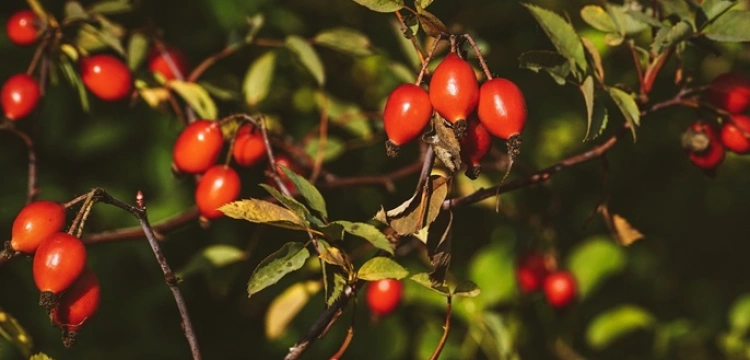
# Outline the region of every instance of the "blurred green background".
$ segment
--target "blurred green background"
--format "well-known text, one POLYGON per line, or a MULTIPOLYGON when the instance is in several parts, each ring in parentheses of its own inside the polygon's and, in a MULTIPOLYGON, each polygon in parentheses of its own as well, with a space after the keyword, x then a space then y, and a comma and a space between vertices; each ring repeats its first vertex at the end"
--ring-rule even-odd
MULTIPOLYGON (((560 338, 585 359, 713 359, 729 357, 747 358, 747 311, 732 305, 750 291, 748 225, 750 202, 750 158, 728 154, 715 179, 707 177, 691 164, 680 146, 680 133, 698 116, 693 109, 669 108, 644 118, 636 143, 627 136, 610 152, 607 182, 601 185, 601 165, 595 161, 558 174, 548 183, 503 195, 500 215, 485 203, 455 211, 452 271, 457 278, 474 280, 484 291, 477 298, 456 300, 453 328, 442 358, 544 359, 561 357, 560 338), (540 295, 522 297, 517 293, 513 269, 514 257, 531 247, 557 251, 561 266, 578 266, 576 274, 595 272, 595 285, 568 310, 553 313, 540 295), (617 246, 600 217, 585 222, 601 198, 603 185, 611 208, 644 234, 645 239, 625 248, 617 246), (604 322, 604 338, 631 324, 639 329, 598 347, 590 334, 596 318, 604 322), (639 310, 604 320, 599 316, 629 303, 639 310)), ((17 125, 35 140, 41 198, 66 201, 98 186, 129 202, 138 189, 146 193, 152 222, 180 213, 194 204, 191 178, 175 178, 170 171, 171 147, 182 125, 170 111, 150 109, 144 102, 108 104, 92 98, 91 113, 83 113, 76 91, 64 81, 48 88, 37 112, 17 125)), ((318 47, 326 70, 326 92, 367 112, 377 112, 389 91, 403 80, 391 68, 396 63, 409 66, 410 56, 393 28, 394 15, 373 12, 349 0, 203 0, 197 1, 141 0, 134 11, 111 17, 128 28, 151 26, 163 30, 163 40, 183 50, 192 66, 224 47, 231 36, 244 28, 247 15, 263 13, 267 22, 258 37, 282 40, 292 34, 310 38, 323 29, 346 26, 368 34, 377 55, 358 59, 318 47)), ((58 359, 186 359, 190 356, 173 299, 145 239, 90 246, 88 263, 102 281, 102 302, 99 314, 90 321, 73 349, 65 349, 37 303, 38 293, 31 277, 31 258, 19 258, 0 268, 0 308, 18 319, 33 339, 36 349, 58 359)), ((314 296, 280 339, 268 340, 264 331, 266 310, 273 299, 294 283, 319 277, 315 262, 248 300, 245 282, 259 261, 288 241, 305 239, 300 234, 256 226, 242 221, 219 219, 203 230, 196 221, 166 234, 163 250, 174 270, 182 270, 208 246, 222 244, 251 249, 248 259, 219 269, 204 269, 186 277, 181 284, 205 359, 280 358, 303 335, 324 307, 321 293, 314 296)), ((524 51, 552 48, 542 29, 517 1, 437 0, 428 8, 455 32, 468 32, 478 38, 492 72, 515 81, 525 93, 529 111, 523 153, 511 178, 549 165, 596 144, 585 141, 585 106, 577 89, 557 86, 549 76, 519 69, 517 59, 524 51)), ((405 301, 397 313, 379 323, 371 322, 361 295, 357 304, 355 336, 344 359, 428 359, 443 330, 444 299, 407 281, 405 301)), ((277 118, 287 133, 300 141, 316 127, 319 118, 313 78, 282 49, 271 93, 258 109, 277 118)), ((369 125, 374 136, 362 140, 333 125, 331 132, 347 145, 347 152, 326 163, 328 171, 344 176, 388 173, 416 159, 417 145, 408 145, 396 161, 385 158, 381 123, 376 116, 369 125)), ((417 175, 397 181, 393 194, 376 185, 324 191, 331 219, 363 221, 372 217, 381 204, 390 209, 410 197, 417 175)), ((12 221, 24 203, 26 184, 26 151, 22 143, 8 132, 0 132, 0 238, 9 238, 12 221)), ((568 14, 578 30, 593 40, 602 52, 609 82, 636 86, 636 74, 626 47, 607 48, 601 33, 587 27, 577 14, 584 1, 537 0, 532 3, 568 14)), ((685 73, 701 85, 725 70, 750 71, 750 46, 720 44, 721 58, 688 48, 685 73)), ((248 64, 270 48, 251 45, 212 67, 201 79, 239 93, 248 64)), ((0 34, 0 80, 25 70, 35 49, 15 47, 0 34)), ((89 234, 138 224, 120 209, 97 204, 85 230, 89 234)), ((352 305, 326 337, 313 345, 305 359, 328 358, 341 345, 352 310, 352 305)), ((242 197, 264 197, 262 167, 239 169, 243 182, 242 197)), ((671 61, 657 82, 653 99, 667 99, 677 91, 669 75, 676 65, 671 61)), ((15 0, 0 2, 0 24, 27 3, 15 0)), ((427 270, 419 251, 400 261, 413 272, 427 270)), ((238 102, 217 100, 221 115, 247 110, 238 102)), ((476 187, 461 175, 454 195, 476 187)), ((62 14, 62 2, 42 2, 54 14, 62 14)), ((503 175, 490 171, 479 182, 488 185, 503 175)), ((613 133, 623 119, 613 116, 605 136, 613 133)), ((4 344, 0 359, 14 359, 13 348, 4 344)), ((143 66, 136 73, 138 78, 153 80, 143 66)))

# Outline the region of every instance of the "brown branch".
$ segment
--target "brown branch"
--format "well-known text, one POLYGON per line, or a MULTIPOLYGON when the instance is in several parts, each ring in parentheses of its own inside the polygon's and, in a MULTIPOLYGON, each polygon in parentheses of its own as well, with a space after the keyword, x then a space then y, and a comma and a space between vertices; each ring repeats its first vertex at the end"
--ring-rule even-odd
POLYGON ((207 58, 196 67, 193 70, 188 76, 186 81, 191 82, 195 82, 207 69, 220 60, 225 58, 233 54, 240 49, 242 44, 234 44, 226 47, 221 51, 207 58))
POLYGON ((363 176, 343 177, 339 178, 335 177, 324 182, 315 185, 320 189, 331 189, 352 186, 381 185, 390 191, 395 191, 394 181, 407 176, 414 174, 422 168, 422 162, 415 162, 404 167, 389 173, 381 175, 363 176))
POLYGON ((36 166, 37 160, 33 141, 29 135, 22 131, 15 128, 12 123, 7 123, 0 126, 0 130, 6 130, 19 138, 23 142, 27 149, 28 167, 28 172, 27 191, 26 204, 28 204, 35 199, 39 192, 37 186, 37 170, 36 166))
POLYGON ((441 353, 447 340, 450 328, 450 324, 452 303, 452 297, 448 295, 447 300, 447 311, 444 328, 444 331, 439 343, 434 352, 430 358, 430 360, 437 360, 441 353))
MULTIPOLYGON (((83 236, 82 241, 87 245, 92 245, 106 243, 123 240, 130 240, 143 238, 146 234, 141 227, 129 227, 83 236)), ((172 230, 197 219, 199 215, 198 208, 194 206, 189 209, 181 213, 157 223, 152 226, 157 239, 163 238, 159 234, 172 230)))

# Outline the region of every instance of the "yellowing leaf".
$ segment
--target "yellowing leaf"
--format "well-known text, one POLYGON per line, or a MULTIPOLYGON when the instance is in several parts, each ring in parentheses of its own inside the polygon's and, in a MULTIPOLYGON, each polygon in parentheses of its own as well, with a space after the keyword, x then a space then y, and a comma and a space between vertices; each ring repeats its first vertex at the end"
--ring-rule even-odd
POLYGON ((385 12, 385 13, 398 11, 404 7, 404 3, 403 0, 353 0, 353 1, 370 9, 371 10, 379 12, 385 12))
POLYGON ((619 241, 621 245, 628 246, 644 237, 644 235, 630 224, 625 218, 617 214, 613 214, 613 224, 619 241))
POLYGON ((429 183, 428 187, 429 192, 422 196, 423 190, 410 199, 393 209, 386 212, 382 209, 376 214, 375 219, 376 220, 389 225, 401 235, 409 235, 418 232, 424 227, 432 223, 438 215, 442 207, 442 203, 446 198, 448 189, 446 178, 438 175, 433 175, 428 179, 429 183))
POLYGON ((648 312, 639 307, 632 305, 622 305, 597 316, 589 325, 586 334, 587 341, 591 347, 598 350, 605 348, 611 343, 621 337, 636 330, 650 328, 656 323, 656 319, 648 312))
POLYGON ((199 116, 204 119, 216 119, 218 115, 218 110, 213 100, 205 89, 200 85, 196 83, 187 82, 176 80, 171 80, 167 85, 181 96, 188 104, 192 109, 196 111, 199 116))
POLYGON ((274 226, 296 230, 305 230, 307 227, 303 220, 298 217, 294 212, 273 203, 267 201, 256 199, 245 199, 223 205, 219 210, 229 217, 236 219, 243 219, 255 223, 262 223, 274 226))
POLYGON ((311 281, 296 283, 288 288, 281 294, 272 301, 266 313, 265 322, 265 331, 267 338, 273 340, 282 336, 289 324, 310 299, 314 295, 321 289, 321 282, 309 280, 311 281))
POLYGON ((408 276, 409 272, 404 268, 393 260, 386 257, 374 257, 363 264, 357 272, 357 276, 362 280, 373 281, 384 279, 401 279, 408 276))

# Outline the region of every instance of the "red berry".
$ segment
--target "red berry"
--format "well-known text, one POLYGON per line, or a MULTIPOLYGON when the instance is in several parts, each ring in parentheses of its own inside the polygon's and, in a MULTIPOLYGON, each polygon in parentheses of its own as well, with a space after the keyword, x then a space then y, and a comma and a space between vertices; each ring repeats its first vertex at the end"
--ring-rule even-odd
POLYGON ((82 273, 60 298, 58 305, 52 312, 52 318, 53 322, 68 332, 77 332, 83 326, 87 319, 93 316, 96 312, 99 306, 100 300, 100 283, 95 273, 87 267, 82 273))
POLYGON ((113 56, 105 54, 100 54, 82 58, 80 62, 81 72, 81 78, 84 84, 94 95, 103 100, 108 101, 115 101, 120 100, 126 97, 130 94, 132 86, 132 76, 128 67, 120 60, 113 56))
POLYGON ((25 117, 31 113, 36 106, 41 95, 40 87, 36 80, 27 74, 21 73, 13 76, 8 79, 3 86, 0 97, 3 109, 6 117, 11 120, 18 120, 25 117))
POLYGON ((530 293, 538 290, 545 278, 549 273, 544 254, 534 251, 526 254, 519 259, 516 270, 517 277, 519 286, 524 293, 530 293))
POLYGON ((570 304, 575 299, 577 291, 577 286, 574 278, 568 271, 558 271, 548 275, 544 280, 543 285, 543 290, 548 303, 554 308, 562 308, 570 304))
POLYGON ((225 165, 216 165, 207 170, 198 183, 195 194, 196 203, 200 212, 201 216, 207 219, 215 219, 224 215, 218 208, 237 199, 240 193, 240 178, 234 169, 225 165))
POLYGON ((19 212, 14 221, 12 227, 12 232, 11 247, 16 251, 30 254, 34 253, 42 242, 49 236, 62 230, 66 220, 66 212, 64 207, 60 204, 55 202, 45 200, 33 202, 27 205, 19 212))
POLYGON ((723 109, 732 114, 736 114, 744 112, 750 105, 750 79, 744 75, 736 72, 728 72, 720 75, 713 79, 710 84, 704 95, 706 101, 718 108, 723 109))
POLYGON ((458 121, 465 121, 476 108, 479 98, 479 90, 477 78, 472 67, 455 53, 451 52, 445 58, 437 67, 432 75, 429 88, 429 94, 432 105, 439 114, 454 126, 458 138, 463 137, 466 124, 458 121))
POLYGON ((33 264, 33 272, 35 283, 40 291, 58 294, 67 289, 79 276, 84 269, 86 258, 86 251, 84 245, 78 238, 63 232, 57 232, 46 239, 40 244, 35 254, 33 264))
POLYGON ((152 49, 149 61, 149 68, 152 72, 160 74, 167 81, 186 77, 187 63, 183 54, 178 48, 171 46, 166 46, 163 53, 156 47, 152 49), (167 54, 171 60, 171 64, 168 58, 167 60, 167 54))
POLYGON ((215 164, 221 152, 224 140, 220 126, 216 121, 203 120, 199 120, 190 124, 181 132, 176 141, 173 150, 173 165, 176 170, 183 173, 196 174, 203 173, 215 164))
POLYGON ((465 174, 472 179, 476 179, 480 172, 480 163, 482 159, 491 148, 492 142, 489 134, 483 125, 472 115, 468 122, 467 136, 461 139, 460 143, 461 147, 460 153, 463 161, 467 164, 468 168, 465 174))
POLYGON ((717 167, 723 160, 725 155, 725 151, 717 134, 715 129, 709 124, 696 122, 690 125, 688 132, 690 135, 688 144, 688 155, 690 160, 697 166, 706 170, 711 170, 717 167), (693 144, 699 144, 703 142, 702 147, 694 146, 693 144), (700 140, 704 135, 707 142, 700 140))
POLYGON ((389 151, 389 156, 395 156, 397 153, 397 147, 405 144, 417 137, 422 131, 429 121, 432 116, 433 109, 428 93, 419 86, 412 84, 402 84, 395 88, 390 94, 386 102, 383 118, 385 131, 388 137, 390 145, 386 145, 388 149, 394 149, 394 151, 389 151))
POLYGON ((33 44, 36 40, 37 35, 39 28, 39 18, 32 10, 23 10, 17 12, 11 16, 7 24, 6 29, 8 37, 14 44, 21 46, 27 46, 33 44))
POLYGON ((745 154, 750 153, 750 117, 738 114, 732 116, 731 120, 724 123, 721 130, 721 141, 724 146, 727 149, 738 154, 745 154))
MULTIPOLYGON (((298 174, 302 174, 302 170, 293 163, 289 157, 284 154, 279 154, 275 155, 275 160, 277 167, 277 173, 283 182, 286 187, 290 192, 294 192, 296 189, 292 182, 285 173, 281 170, 281 166, 287 167, 294 172, 298 174)), ((269 176, 267 179, 267 183, 272 186, 278 188, 277 184, 273 178, 269 176)))
POLYGON ((253 127, 250 125, 245 125, 239 129, 236 136, 232 153, 233 157, 238 165, 248 167, 255 165, 265 157, 266 153, 266 146, 262 134, 258 131, 253 131, 253 127))
POLYGON ((394 311, 398 306, 402 297, 403 285, 401 281, 393 279, 384 279, 382 280, 374 281, 368 284, 366 295, 366 301, 371 312, 380 317, 388 315, 394 311))
POLYGON ((495 78, 482 84, 480 91, 478 106, 478 115, 479 119, 489 132, 495 136, 507 141, 514 135, 519 135, 524 128, 526 120, 527 114, 525 99, 522 92, 512 81, 502 78, 495 78))

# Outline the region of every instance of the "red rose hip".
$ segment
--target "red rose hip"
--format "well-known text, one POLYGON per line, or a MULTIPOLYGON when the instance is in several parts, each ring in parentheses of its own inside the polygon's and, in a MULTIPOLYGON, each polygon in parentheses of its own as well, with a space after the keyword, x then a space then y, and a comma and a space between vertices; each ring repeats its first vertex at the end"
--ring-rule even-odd
POLYGON ((512 137, 520 134, 525 126, 527 114, 525 99, 522 92, 512 81, 502 78, 494 78, 482 84, 480 91, 478 106, 478 115, 479 119, 488 131, 495 136, 499 138, 507 141, 512 137))
POLYGON ((198 120, 188 125, 181 133, 178 137, 173 148, 173 166, 175 170, 183 173, 194 174, 203 173, 215 164, 221 152, 224 140, 220 126, 216 121, 202 120, 198 120))
POLYGON ((198 208, 202 217, 209 220, 221 217, 223 214, 218 208, 237 199, 240 192, 240 178, 234 169, 225 165, 215 165, 203 174, 196 188, 195 197, 198 208))
POLYGON ((723 160, 725 156, 725 150, 716 131, 710 124, 699 122, 694 122, 689 127, 687 131, 683 134, 683 146, 688 152, 689 159, 697 166, 708 171, 715 169, 723 160))
POLYGON ((382 317, 390 314, 395 311, 399 304, 402 296, 403 289, 403 285, 401 281, 394 279, 385 279, 371 282, 367 285, 366 300, 368 306, 371 312, 377 316, 382 317))
POLYGON ((542 283, 549 272, 544 255, 540 252, 532 251, 522 256, 519 260, 516 269, 516 274, 519 286, 523 293, 530 293, 539 289, 542 283))
POLYGON ((244 125, 239 129, 235 138, 234 146, 232 151, 232 155, 236 163, 241 166, 248 167, 255 165, 265 157, 266 153, 266 146, 262 135, 259 130, 253 131, 253 127, 250 125, 244 125))
POLYGON ((388 156, 393 157, 397 155, 399 147, 409 142, 418 136, 426 126, 432 116, 433 109, 428 93, 420 87, 414 84, 402 84, 395 88, 390 94, 386 102, 383 118, 385 131, 388 137, 386 147, 388 156))
POLYGON ((745 154, 750 153, 750 117, 738 114, 732 116, 731 120, 725 121, 722 127, 720 137, 721 137, 721 141, 725 148, 738 154, 745 154))
POLYGON ((128 96, 132 88, 132 76, 128 67, 120 60, 113 56, 105 54, 100 54, 82 58, 80 62, 81 79, 86 87, 97 97, 105 101, 115 101, 120 100, 128 96))
POLYGON ((39 30, 39 18, 32 10, 21 10, 11 16, 6 26, 6 32, 9 39, 15 44, 21 46, 26 46, 31 45, 36 42, 37 34, 39 30))
POLYGON ((558 271, 550 274, 543 280, 543 290, 548 303, 554 308, 559 309, 568 306, 575 299, 577 292, 577 286, 574 277, 568 271, 558 271))
POLYGON ((84 269, 86 260, 86 251, 84 245, 78 238, 63 232, 58 232, 48 237, 38 247, 33 259, 33 274, 36 285, 41 292, 40 304, 49 310, 55 306, 55 295, 59 294, 67 289, 77 279, 84 269))
POLYGON ((92 270, 86 268, 76 280, 60 298, 58 304, 52 311, 52 321, 63 329, 63 344, 68 348, 74 345, 77 334, 88 319, 94 315, 98 309, 100 301, 100 284, 98 278, 92 270))
POLYGON ((162 53, 157 47, 152 49, 149 61, 149 69, 154 73, 159 73, 166 81, 182 78, 186 76, 187 63, 183 54, 178 48, 167 45, 162 53))
POLYGON ((461 148, 460 152, 462 160, 467 164, 466 176, 471 179, 475 179, 479 176, 481 169, 480 165, 482 159, 491 148, 492 142, 490 135, 482 124, 478 120, 475 116, 471 116, 468 122, 467 134, 460 142, 461 148))
POLYGON ((479 99, 479 90, 477 78, 472 67, 464 60, 459 57, 455 52, 451 52, 445 58, 435 69, 432 75, 429 88, 429 95, 433 108, 444 118, 453 125, 457 137, 462 138, 465 134, 467 125, 466 120, 475 109, 479 99))
POLYGON ((750 105, 750 78, 742 74, 735 72, 728 72, 720 75, 712 80, 704 94, 704 99, 717 108, 723 109, 732 114, 738 114, 744 112, 750 105))
POLYGON ((16 121, 29 115, 35 108, 41 95, 41 91, 39 85, 36 80, 27 74, 21 73, 10 77, 4 84, 0 93, 0 97, 5 116, 9 119, 16 121))
POLYGON ((33 254, 44 240, 53 234, 61 231, 65 225, 66 217, 66 212, 63 205, 55 202, 42 200, 33 202, 25 206, 18 214, 13 222, 11 234, 11 247, 16 251, 29 254, 33 254))

